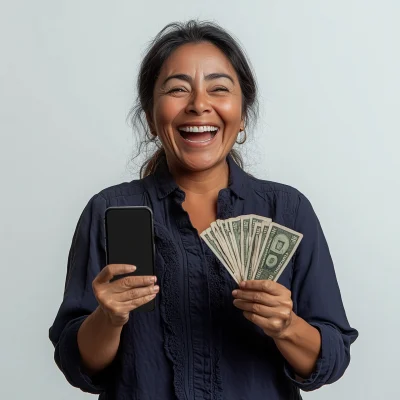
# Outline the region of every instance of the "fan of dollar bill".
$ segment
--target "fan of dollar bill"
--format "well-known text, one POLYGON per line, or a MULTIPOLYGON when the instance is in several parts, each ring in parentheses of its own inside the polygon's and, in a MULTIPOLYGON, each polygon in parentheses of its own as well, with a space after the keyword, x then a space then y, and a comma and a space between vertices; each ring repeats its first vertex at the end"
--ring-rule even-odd
POLYGON ((203 231, 200 235, 207 245, 226 268, 231 276, 238 284, 244 280, 271 280, 276 281, 282 273, 302 240, 303 234, 273 222, 271 218, 251 214, 223 220, 219 219, 211 223, 210 227, 203 231))

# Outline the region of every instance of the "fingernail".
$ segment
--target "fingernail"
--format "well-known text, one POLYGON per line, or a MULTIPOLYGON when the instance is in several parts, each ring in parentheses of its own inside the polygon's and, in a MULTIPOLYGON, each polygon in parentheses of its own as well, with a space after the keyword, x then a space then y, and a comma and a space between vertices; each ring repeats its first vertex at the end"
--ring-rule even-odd
POLYGON ((246 282, 245 281, 241 281, 243 282, 240 282, 240 287, 243 288, 246 286, 246 282))
POLYGON ((128 268, 130 271, 135 271, 136 270, 136 266, 132 265, 129 265, 128 268))
POLYGON ((235 296, 237 295, 237 290, 233 290, 232 295, 235 296))
POLYGON ((160 291, 159 290, 159 286, 157 285, 156 285, 153 287, 153 291, 156 292, 160 291))
POLYGON ((154 283, 155 281, 155 277, 150 277, 149 280, 150 283, 154 283))
POLYGON ((154 276, 154 282, 157 282, 157 278, 158 277, 154 276))

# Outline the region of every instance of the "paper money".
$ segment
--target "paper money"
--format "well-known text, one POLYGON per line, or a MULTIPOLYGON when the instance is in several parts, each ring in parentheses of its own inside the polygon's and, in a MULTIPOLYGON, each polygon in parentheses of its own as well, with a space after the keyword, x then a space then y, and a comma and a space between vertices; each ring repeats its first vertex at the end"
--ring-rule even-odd
POLYGON ((289 262, 303 238, 303 234, 273 222, 273 219, 253 214, 249 214, 223 220, 216 220, 199 235, 224 266, 234 280, 238 283, 243 280, 272 280, 277 281, 289 262))
POLYGON ((229 264, 229 263, 226 258, 213 232, 204 232, 200 235, 214 253, 216 256, 225 267, 235 281, 238 283, 240 282, 234 271, 229 264))
POLYGON ((271 223, 267 236, 260 253, 259 261, 251 278, 258 280, 270 280, 277 281, 277 280, 290 260, 301 241, 303 236, 302 234, 281 225, 275 223, 271 223))

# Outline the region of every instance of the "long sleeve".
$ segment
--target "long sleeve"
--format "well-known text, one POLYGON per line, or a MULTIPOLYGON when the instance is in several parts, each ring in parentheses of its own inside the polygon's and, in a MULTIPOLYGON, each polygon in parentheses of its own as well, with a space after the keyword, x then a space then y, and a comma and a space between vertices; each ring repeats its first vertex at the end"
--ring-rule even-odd
POLYGON ((80 216, 73 237, 68 257, 67 272, 63 300, 53 324, 49 330, 49 338, 55 347, 54 358, 57 365, 71 385, 89 393, 98 394, 104 390, 110 377, 111 367, 96 377, 96 382, 85 373, 81 361, 77 340, 77 333, 84 319, 93 312, 98 305, 92 290, 92 281, 105 265, 105 240, 103 220, 106 207, 106 201, 101 195, 96 194, 89 201, 80 216))
POLYGON ((294 312, 301 317, 311 325, 318 329, 321 335, 321 350, 315 370, 309 378, 301 383, 296 380, 293 370, 286 361, 285 365, 285 373, 293 381, 296 386, 305 391, 312 391, 324 385, 337 381, 344 373, 350 362, 350 346, 358 336, 358 332, 349 325, 343 304, 329 248, 319 221, 310 202, 303 194, 299 193, 299 205, 294 229, 304 235, 294 259, 294 269, 292 285, 292 296, 294 312))

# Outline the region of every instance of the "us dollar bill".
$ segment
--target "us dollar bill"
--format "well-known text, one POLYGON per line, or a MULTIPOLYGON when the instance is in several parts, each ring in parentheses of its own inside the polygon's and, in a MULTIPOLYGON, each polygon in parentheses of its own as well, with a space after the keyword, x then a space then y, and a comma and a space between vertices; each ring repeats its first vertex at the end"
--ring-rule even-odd
POLYGON ((233 253, 234 251, 237 266, 242 280, 244 279, 242 264, 241 243, 241 235, 240 231, 241 223, 240 218, 231 218, 226 221, 229 227, 229 232, 231 236, 231 240, 233 248, 233 253))
POLYGON ((247 215, 241 216, 243 229, 242 230, 242 240, 244 248, 244 253, 242 267, 244 278, 246 279, 247 275, 248 267, 251 257, 251 252, 252 248, 251 247, 253 236, 252 234, 254 230, 254 225, 256 221, 255 215, 251 214, 247 215))
MULTIPOLYGON (((269 227, 272 221, 273 220, 268 220, 270 221, 263 221, 261 227, 261 232, 260 237, 257 244, 257 248, 255 252, 255 258, 253 262, 253 273, 256 268, 258 264, 261 253, 261 249, 267 238, 267 235, 269 231, 269 227)), ((253 274, 248 278, 250 279, 252 278, 254 274, 253 274)))
POLYGON ((241 264, 243 272, 243 275, 245 275, 245 270, 248 263, 249 253, 250 228, 251 221, 251 217, 246 215, 241 217, 241 235, 242 257, 242 262, 241 264))
POLYGON ((254 270, 252 279, 261 280, 270 280, 277 281, 279 277, 282 273, 299 245, 303 237, 303 234, 276 223, 270 223, 266 237, 267 238, 262 247, 258 262, 256 267, 254 270))
POLYGON ((240 275, 240 266, 238 263, 236 255, 234 249, 233 240, 232 236, 230 232, 230 228, 229 224, 227 220, 217 220, 217 226, 219 227, 221 234, 225 241, 230 257, 233 269, 240 275))
POLYGON ((240 280, 236 275, 227 261, 226 257, 223 254, 223 252, 211 228, 208 228, 200 234, 202 238, 210 248, 219 260, 224 266, 233 279, 239 284, 240 280))
POLYGON ((253 274, 254 269, 255 265, 255 260, 257 257, 257 249, 258 245, 261 235, 261 231, 262 223, 258 222, 253 223, 252 235, 250 245, 248 261, 248 263, 245 270, 245 280, 249 280, 253 274))
POLYGON ((260 279, 268 279, 276 281, 283 272, 304 236, 300 233, 273 222, 271 218, 250 214, 224 220, 217 220, 211 223, 210 227, 200 234, 201 236, 237 283, 243 280, 260 279))
POLYGON ((231 258, 230 253, 228 250, 226 241, 222 234, 222 232, 218 226, 216 221, 215 221, 211 223, 210 229, 217 242, 221 248, 221 250, 227 262, 231 269, 233 269, 233 265, 232 264, 233 262, 231 258))
POLYGON ((255 267, 256 262, 258 258, 259 246, 261 238, 260 236, 261 232, 260 228, 264 224, 268 225, 273 221, 269 218, 253 214, 250 214, 246 217, 250 218, 250 230, 248 239, 249 241, 247 245, 249 253, 248 255, 247 262, 244 266, 245 270, 245 280, 251 279, 255 267))

